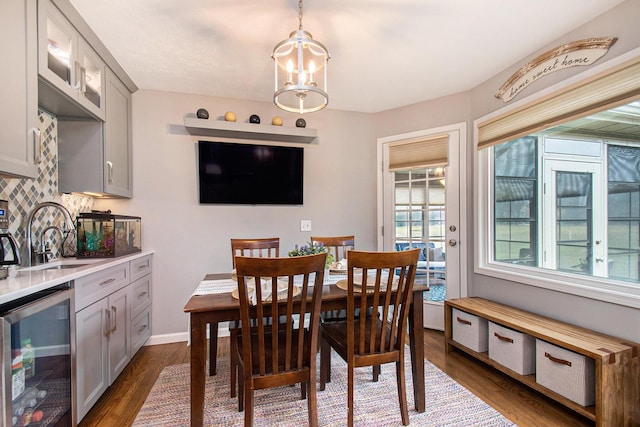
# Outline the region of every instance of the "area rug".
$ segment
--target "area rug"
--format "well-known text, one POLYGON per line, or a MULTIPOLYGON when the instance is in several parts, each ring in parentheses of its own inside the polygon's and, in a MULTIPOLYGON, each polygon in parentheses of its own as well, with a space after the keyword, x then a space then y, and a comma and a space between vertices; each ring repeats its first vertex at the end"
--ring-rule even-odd
MULTIPOLYGON (((416 426, 514 426, 506 418, 429 362, 425 361, 426 408, 425 413, 417 413, 414 408, 410 360, 408 354, 405 363, 406 369, 410 424, 416 426)), ((132 425, 137 427, 176 426, 188 426, 190 419, 189 410, 190 396, 189 364, 169 365, 161 373, 132 425)), ((382 374, 378 382, 372 382, 371 368, 356 369, 355 408, 354 425, 359 426, 402 426, 399 410, 394 363, 382 366, 382 374)), ((304 426, 308 424, 306 400, 301 400, 299 387, 286 387, 255 391, 254 426, 304 426)), ((206 376, 204 426, 243 426, 244 412, 237 412, 237 399, 229 396, 229 366, 228 359, 222 357, 218 362, 218 374, 212 377, 206 376)), ((346 362, 334 354, 332 361, 332 380, 323 391, 318 391, 319 426, 346 426, 347 410, 346 362)))

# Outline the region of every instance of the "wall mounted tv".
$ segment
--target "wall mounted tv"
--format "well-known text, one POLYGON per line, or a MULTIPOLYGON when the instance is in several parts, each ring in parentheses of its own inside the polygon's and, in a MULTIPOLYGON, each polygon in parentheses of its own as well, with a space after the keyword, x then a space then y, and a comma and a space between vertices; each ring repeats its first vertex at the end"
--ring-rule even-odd
POLYGON ((199 183, 199 200, 201 204, 236 204, 259 205, 303 205, 303 148, 279 146, 203 141, 198 141, 199 183))

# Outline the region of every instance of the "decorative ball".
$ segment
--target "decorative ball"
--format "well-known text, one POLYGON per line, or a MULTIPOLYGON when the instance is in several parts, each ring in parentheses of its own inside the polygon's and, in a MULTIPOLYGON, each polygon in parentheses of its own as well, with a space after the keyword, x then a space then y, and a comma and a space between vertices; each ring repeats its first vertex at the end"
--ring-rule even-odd
POLYGON ((277 126, 282 126, 283 122, 282 118, 278 116, 274 116, 272 120, 272 125, 277 126))
POLYGON ((209 118, 209 114, 207 110, 203 108, 199 108, 201 109, 198 109, 196 114, 198 119, 207 119, 209 118))
POLYGON ((260 124, 260 117, 258 115, 254 114, 250 116, 249 121, 251 123, 256 124, 260 124))
POLYGON ((234 112, 228 111, 230 112, 226 112, 224 117, 225 119, 225 121, 235 122, 236 120, 236 115, 234 112))
POLYGON ((305 128, 306 126, 306 121, 302 118, 298 118, 295 123, 297 128, 305 128))

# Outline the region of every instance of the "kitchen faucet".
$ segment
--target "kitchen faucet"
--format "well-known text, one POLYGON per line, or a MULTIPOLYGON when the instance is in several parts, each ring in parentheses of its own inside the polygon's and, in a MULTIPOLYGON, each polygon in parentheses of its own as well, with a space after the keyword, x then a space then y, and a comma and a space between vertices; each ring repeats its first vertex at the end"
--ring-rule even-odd
POLYGON ((65 240, 65 234, 76 228, 70 213, 64 206, 56 202, 50 201, 38 203, 30 212, 27 219, 27 239, 24 251, 25 255, 22 259, 24 264, 28 267, 49 261, 50 250, 44 242, 45 233, 51 229, 59 231, 62 237, 61 250, 65 240), (56 226, 50 226, 44 229, 41 234, 42 244, 40 248, 35 247, 33 243, 33 235, 32 231, 33 221, 36 213, 46 207, 51 207, 61 212, 65 219, 65 228, 61 228, 56 226))

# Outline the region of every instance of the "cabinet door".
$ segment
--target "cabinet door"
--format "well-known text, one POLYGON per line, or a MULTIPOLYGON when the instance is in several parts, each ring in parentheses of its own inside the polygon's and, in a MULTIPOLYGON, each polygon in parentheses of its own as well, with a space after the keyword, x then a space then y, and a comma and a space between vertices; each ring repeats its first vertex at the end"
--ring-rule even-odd
POLYGON ((108 311, 110 312, 108 317, 109 323, 109 386, 113 382, 126 366, 130 359, 130 345, 129 332, 130 322, 128 308, 128 303, 129 289, 126 287, 109 296, 109 302, 108 311))
POLYGON ((77 89, 76 85, 78 68, 76 62, 78 35, 73 27, 59 10, 49 0, 40 0, 38 7, 38 30, 39 38, 38 42, 39 74, 55 87, 71 98, 77 99, 77 89))
POLYGON ((77 395, 77 421, 79 422, 87 413, 109 385, 108 368, 108 339, 107 335, 110 327, 108 320, 109 312, 109 300, 105 298, 91 305, 76 313, 76 373, 77 395))
POLYGON ((124 197, 132 197, 132 161, 131 157, 132 147, 131 142, 132 138, 131 131, 131 95, 129 91, 111 70, 107 69, 105 131, 105 188, 107 193, 124 197))
POLYGON ((105 64, 91 47, 82 37, 78 37, 77 72, 78 101, 86 108, 100 118, 104 119, 105 115, 105 89, 104 85, 105 75, 105 64))
POLYGON ((21 177, 36 178, 38 170, 37 164, 41 151, 41 145, 38 128, 37 105, 37 45, 36 4, 35 0, 1 0, 0 5, 0 39, 4 41, 2 52, 2 66, 0 66, 0 130, 0 173, 21 177))

